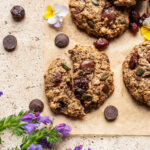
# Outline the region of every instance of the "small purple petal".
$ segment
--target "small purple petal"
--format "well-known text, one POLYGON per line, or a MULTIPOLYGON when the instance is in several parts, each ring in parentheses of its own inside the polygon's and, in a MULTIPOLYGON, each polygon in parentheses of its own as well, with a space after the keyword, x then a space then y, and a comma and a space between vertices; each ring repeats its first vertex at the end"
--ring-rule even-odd
POLYGON ((88 150, 93 150, 90 148, 88 148, 88 150))
POLYGON ((63 135, 66 136, 68 136, 72 129, 70 126, 63 123, 58 125, 57 125, 55 129, 63 135))
POLYGON ((39 117, 40 116, 40 112, 36 112, 35 115, 35 117, 39 117))
POLYGON ((46 138, 42 138, 40 141, 40 144, 45 148, 51 148, 52 147, 50 143, 48 143, 46 138))
POLYGON ((4 95, 3 94, 2 90, 1 92, 0 90, 0 96, 4 95))
POLYGON ((20 119, 23 121, 28 122, 32 122, 32 121, 34 118, 34 114, 33 113, 29 113, 25 115, 20 119))
POLYGON ((30 123, 26 124, 22 126, 28 133, 29 134, 31 134, 32 131, 36 130, 37 126, 38 128, 40 124, 38 123, 30 123))
POLYGON ((27 150, 42 150, 42 146, 38 144, 39 145, 31 144, 28 148, 27 150))
POLYGON ((82 150, 83 146, 84 145, 78 145, 80 146, 76 146, 74 150, 82 150))
POLYGON ((46 125, 47 124, 51 122, 50 117, 48 116, 40 116, 36 118, 37 120, 37 121, 41 122, 46 125))

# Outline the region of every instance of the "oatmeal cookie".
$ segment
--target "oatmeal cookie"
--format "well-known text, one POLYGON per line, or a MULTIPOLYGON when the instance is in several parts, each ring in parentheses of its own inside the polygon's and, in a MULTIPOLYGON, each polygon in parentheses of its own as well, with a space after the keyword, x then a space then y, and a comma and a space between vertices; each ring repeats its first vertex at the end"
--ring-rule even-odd
POLYGON ((113 79, 113 74, 111 70, 110 69, 110 65, 108 57, 104 53, 98 52, 98 50, 89 46, 83 46, 77 45, 71 50, 69 50, 73 64, 73 88, 76 98, 80 99, 81 102, 84 107, 86 112, 90 111, 91 109, 100 107, 101 104, 112 94, 114 90, 113 79))
POLYGON ((127 6, 128 7, 132 6, 136 4, 136 0, 114 0, 114 4, 118 6, 127 6))
POLYGON ((127 88, 132 97, 139 102, 148 105, 146 106, 150 106, 150 41, 145 41, 139 45, 135 46, 128 56, 126 58, 123 64, 123 78, 125 85, 127 88))
POLYGON ((45 76, 45 90, 46 96, 49 101, 49 103, 51 110, 57 113, 61 113, 71 117, 77 117, 79 118, 84 116, 85 115, 83 106, 81 104, 79 100, 74 97, 72 90, 72 80, 70 72, 71 68, 69 68, 66 64, 65 60, 59 59, 52 61, 45 76))
POLYGON ((120 35, 128 28, 129 22, 129 16, 128 12, 123 10, 123 8, 117 9, 110 1, 106 0, 70 0, 70 9, 74 23, 81 29, 85 30, 88 34, 98 37, 104 37, 108 39, 112 39, 120 35))

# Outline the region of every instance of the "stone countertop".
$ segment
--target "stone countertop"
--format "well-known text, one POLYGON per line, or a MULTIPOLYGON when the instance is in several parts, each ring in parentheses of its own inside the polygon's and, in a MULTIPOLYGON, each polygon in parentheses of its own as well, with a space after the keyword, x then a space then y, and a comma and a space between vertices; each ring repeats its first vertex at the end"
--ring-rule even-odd
MULTIPOLYGON (((1 65, 0 74, 0 91, 3 91, 4 95, 0 99, 0 113, 2 118, 13 113, 17 113, 21 110, 27 110, 30 100, 37 98, 42 99, 43 72, 43 50, 42 52, 43 44, 43 34, 41 30, 42 29, 43 21, 44 5, 43 7, 44 0, 0 0, 0 17, 1 15, 0 24, 0 42, 1 40, 0 49, 0 67, 1 65), (11 34, 17 37, 18 43, 17 49, 11 53, 6 52, 3 47, 2 42, 3 38, 9 34, 11 34), (24 7, 26 11, 26 16, 24 20, 20 22, 14 22, 10 14, 10 9, 15 5, 20 5, 24 7)), ((77 145, 83 144, 85 150, 89 147, 93 150, 148 150, 150 146, 150 137, 125 137, 70 137, 65 139, 53 149, 58 150, 64 150, 70 147, 74 147, 77 145)), ((0 150, 12 149, 21 142, 21 139, 16 137, 12 137, 10 133, 6 131, 2 137, 3 141, 1 146, 0 144, 0 150)))

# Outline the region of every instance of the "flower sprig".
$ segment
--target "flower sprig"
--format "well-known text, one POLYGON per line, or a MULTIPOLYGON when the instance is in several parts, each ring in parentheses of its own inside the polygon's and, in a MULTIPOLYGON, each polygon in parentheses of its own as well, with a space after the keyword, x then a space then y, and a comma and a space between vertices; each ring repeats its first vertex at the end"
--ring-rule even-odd
MULTIPOLYGON (((41 113, 37 112, 34 114, 30 112, 31 113, 28 113, 21 111, 17 116, 13 115, 11 115, 6 118, 1 119, 0 122, 0 133, 7 129, 11 129, 12 133, 15 135, 19 136, 24 135, 22 141, 20 148, 16 147, 15 150, 42 150, 43 146, 45 148, 50 148, 55 144, 60 141, 63 136, 68 136, 72 129, 71 128, 71 127, 63 123, 58 125, 54 127, 51 120, 49 116, 40 116, 40 114, 41 113), (42 124, 46 125, 44 127, 40 127, 41 123, 42 124)), ((1 142, 1 137, 0 139, 0 144, 1 142)))

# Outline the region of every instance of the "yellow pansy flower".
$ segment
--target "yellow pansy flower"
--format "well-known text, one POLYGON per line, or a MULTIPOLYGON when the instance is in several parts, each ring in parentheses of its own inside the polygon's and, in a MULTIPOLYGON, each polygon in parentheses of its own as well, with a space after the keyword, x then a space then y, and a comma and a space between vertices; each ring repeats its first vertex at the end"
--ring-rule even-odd
POLYGON ((48 23, 52 25, 57 28, 61 27, 63 22, 63 17, 65 17, 69 12, 68 8, 67 7, 62 5, 54 4, 52 7, 51 5, 47 6, 47 10, 46 8, 47 12, 44 14, 44 18, 47 19, 48 19, 48 23))

